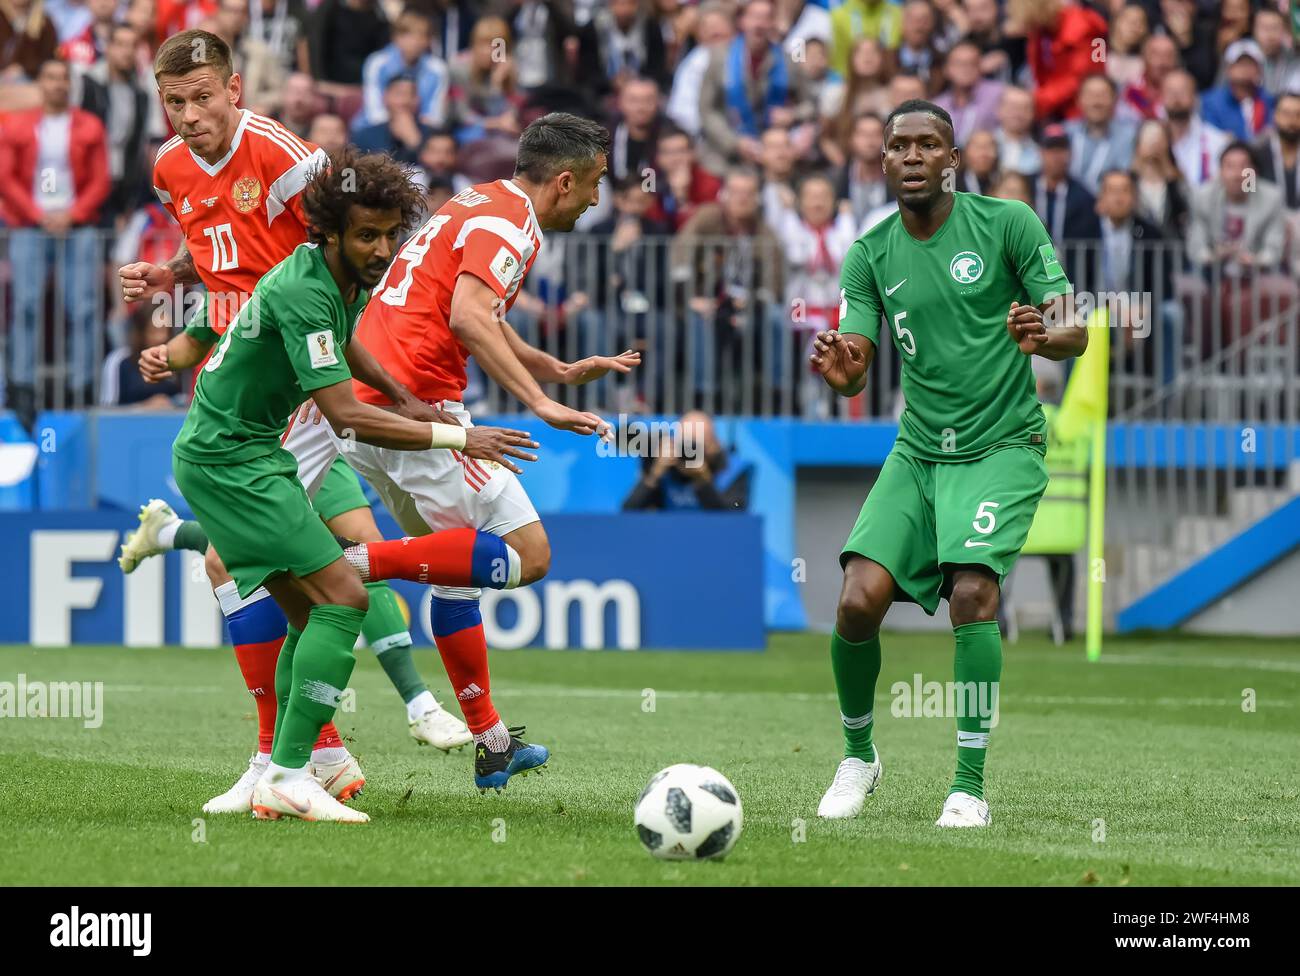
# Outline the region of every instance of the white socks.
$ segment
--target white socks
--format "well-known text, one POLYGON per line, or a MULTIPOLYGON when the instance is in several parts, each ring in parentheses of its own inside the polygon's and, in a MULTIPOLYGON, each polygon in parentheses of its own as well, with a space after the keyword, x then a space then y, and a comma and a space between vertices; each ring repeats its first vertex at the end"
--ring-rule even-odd
POLYGON ((316 764, 336 764, 344 761, 351 755, 345 747, 331 747, 327 748, 314 749, 311 754, 311 763, 316 764))
POLYGON ((473 737, 475 744, 485 744, 492 752, 502 752, 510 747, 510 735, 503 721, 499 719, 497 723, 482 733, 475 733, 473 737))
POLYGON ((426 689, 405 705, 409 722, 415 722, 428 712, 438 708, 438 704, 431 692, 426 689))
POLYGON ((167 550, 172 550, 174 546, 175 535, 183 522, 178 518, 172 521, 167 523, 158 530, 157 537, 157 541, 159 548, 167 550))

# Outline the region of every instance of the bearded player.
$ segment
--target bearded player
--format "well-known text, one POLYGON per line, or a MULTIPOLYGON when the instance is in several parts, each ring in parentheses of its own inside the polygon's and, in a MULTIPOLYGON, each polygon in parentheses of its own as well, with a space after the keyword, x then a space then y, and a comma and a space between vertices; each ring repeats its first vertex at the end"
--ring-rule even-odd
MULTIPOLYGON (((142 372, 155 378, 200 364, 247 300, 258 280, 308 238, 300 195, 310 176, 326 161, 324 153, 271 120, 237 107, 242 85, 225 42, 210 32, 189 29, 170 38, 159 48, 154 73, 168 118, 177 134, 158 150, 153 175, 156 194, 185 232, 178 256, 162 267, 140 262, 119 269, 124 299, 133 303, 201 281, 207 290, 204 309, 179 336, 143 353, 142 372)), ((206 813, 248 811, 252 787, 270 759, 276 712, 274 681, 277 655, 285 635, 285 618, 264 588, 242 598, 215 550, 207 547, 206 567, 235 646, 235 656, 258 713, 258 747, 245 772, 230 789, 203 806, 206 813)), ((459 720, 442 710, 414 668, 407 624, 394 593, 384 583, 372 584, 364 635, 406 703, 411 733, 418 740, 444 749, 466 744, 470 733, 459 720)), ((369 541, 382 539, 353 472, 340 464, 314 500, 339 535, 369 541)), ((206 541, 176 537, 203 535, 196 525, 185 530, 164 502, 150 502, 141 513, 142 527, 123 545, 122 568, 129 573, 144 558, 180 544, 203 551, 206 541)), ((361 789, 365 778, 331 722, 325 726, 311 760, 314 770, 333 795, 346 799, 361 789)), ((437 414, 394 383, 388 389, 409 418, 439 420, 437 414)), ((311 452, 310 435, 300 445, 294 431, 283 445, 298 458, 311 452)))
MULTIPOLYGON (((461 400, 466 384, 466 360, 472 354, 485 373, 552 427, 587 435, 608 430, 598 416, 569 409, 545 395, 539 383, 583 384, 613 371, 625 374, 641 362, 637 352, 565 363, 525 343, 504 319, 539 251, 545 231, 567 231, 597 198, 605 171, 607 134, 599 124, 564 113, 552 113, 533 122, 521 136, 514 178, 471 186, 455 196, 410 237, 371 296, 356 335, 393 376, 420 398, 473 427, 461 400)), ((480 790, 501 790, 512 776, 546 763, 547 748, 522 741, 523 728, 508 728, 493 705, 479 599, 482 586, 525 585, 543 578, 550 565, 549 541, 536 512, 514 471, 445 451, 397 451, 376 445, 350 443, 342 455, 375 488, 408 537, 400 550, 391 542, 353 547, 346 555, 364 579, 408 577, 418 568, 445 568, 441 575, 426 577, 433 586, 430 627, 475 742, 475 783, 480 790), (444 571, 455 565, 479 565, 494 552, 504 553, 507 580, 486 582, 444 571)), ((392 408, 390 395, 358 381, 355 389, 361 402, 392 408)))
POLYGON ((881 663, 880 624, 895 599, 917 603, 931 616, 946 596, 955 637, 956 687, 974 689, 981 707, 962 708, 957 720, 957 766, 937 827, 982 827, 992 822, 984 792, 984 770, 1002 664, 1002 646, 996 619, 1001 584, 1019 556, 1045 485, 1045 419, 1037 399, 1029 355, 1061 360, 1081 354, 1087 346, 1087 329, 1075 327, 1067 298, 1071 288, 1041 221, 1027 205, 950 190, 959 160, 949 113, 927 101, 909 100, 894 110, 886 121, 882 169, 900 208, 854 244, 843 263, 840 331, 819 333, 811 361, 834 391, 850 397, 863 391, 884 316, 901 361, 905 405, 895 443, 840 556, 844 577, 830 649, 846 752, 817 811, 824 818, 856 817, 881 779, 882 764, 873 740, 873 704, 881 663))

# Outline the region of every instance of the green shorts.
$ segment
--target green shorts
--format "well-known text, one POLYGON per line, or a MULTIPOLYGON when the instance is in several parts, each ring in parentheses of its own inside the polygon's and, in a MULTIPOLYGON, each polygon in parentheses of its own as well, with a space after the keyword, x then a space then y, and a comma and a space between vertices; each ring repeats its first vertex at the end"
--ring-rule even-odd
POLYGON ((975 461, 959 463, 929 462, 892 450, 861 510, 840 557, 842 567, 854 553, 870 559, 886 568, 895 579, 897 599, 915 602, 933 616, 941 598, 950 594, 952 566, 982 565, 996 574, 1000 583, 1010 572, 1024 544, 1048 479, 1043 454, 1030 447, 1008 447, 975 461))
POLYGON ((370 507, 365 497, 358 474, 339 456, 334 460, 312 502, 314 508, 322 520, 328 521, 349 511, 370 507))
POLYGON ((198 464, 173 454, 173 469, 177 485, 239 589, 241 597, 247 597, 268 579, 287 572, 302 577, 318 571, 342 556, 342 549, 311 504, 297 476, 298 462, 286 450, 278 449, 274 454, 229 465, 198 464))

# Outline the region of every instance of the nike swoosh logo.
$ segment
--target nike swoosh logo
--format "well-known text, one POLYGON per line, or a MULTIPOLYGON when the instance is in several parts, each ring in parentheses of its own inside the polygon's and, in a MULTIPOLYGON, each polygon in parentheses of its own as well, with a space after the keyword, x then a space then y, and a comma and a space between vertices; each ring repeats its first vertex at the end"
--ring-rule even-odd
POLYGON ((269 789, 277 798, 301 814, 307 814, 310 810, 310 803, 299 804, 283 793, 276 788, 272 787, 269 789))
POLYGON ((968 539, 965 542, 965 548, 986 547, 991 547, 993 544, 986 542, 980 542, 968 539))
POLYGON ((893 288, 888 287, 885 289, 885 293, 888 298, 890 296, 905 284, 908 279, 904 277, 904 279, 892 287, 893 288))

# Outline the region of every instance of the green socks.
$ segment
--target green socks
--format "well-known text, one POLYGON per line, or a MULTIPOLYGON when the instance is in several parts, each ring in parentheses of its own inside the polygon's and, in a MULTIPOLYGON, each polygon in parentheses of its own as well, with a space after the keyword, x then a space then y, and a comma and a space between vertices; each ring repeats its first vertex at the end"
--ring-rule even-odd
POLYGON ((405 702, 409 703, 428 689, 415 667, 412 656, 412 643, 406 622, 396 595, 386 582, 365 583, 369 596, 369 610, 362 624, 362 633, 388 677, 405 702))
POLYGON ((869 763, 875 759, 875 752, 872 739, 875 690, 881 667, 881 649, 878 635, 864 642, 850 642, 834 631, 831 640, 831 658, 845 740, 845 757, 854 757, 869 763))
MULTIPOLYGON (((356 608, 337 605, 317 605, 310 612, 308 622, 292 651, 287 699, 277 714, 277 727, 272 756, 274 764, 290 769, 300 769, 306 765, 321 729, 333 716, 355 665, 353 648, 360 633, 365 612, 356 608)), ((281 672, 285 667, 288 638, 277 665, 277 695, 282 687, 281 672)))
POLYGON ((286 622, 286 635, 277 659, 275 678, 275 690, 277 705, 275 725, 275 737, 278 738, 284 716, 286 712, 292 681, 292 668, 296 647, 302 635, 301 631, 286 622))
POLYGON ((950 792, 962 791, 980 799, 984 798, 984 766, 990 732, 997 720, 997 701, 1002 663, 1002 647, 997 621, 984 621, 964 625, 954 628, 956 644, 954 674, 959 702, 957 725, 957 770, 950 792))
POLYGON ((197 521, 184 520, 176 530, 173 542, 173 549, 180 550, 190 550, 202 553, 206 552, 209 542, 207 535, 197 521))

